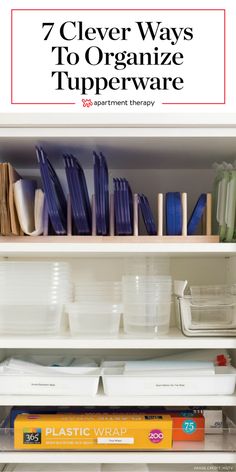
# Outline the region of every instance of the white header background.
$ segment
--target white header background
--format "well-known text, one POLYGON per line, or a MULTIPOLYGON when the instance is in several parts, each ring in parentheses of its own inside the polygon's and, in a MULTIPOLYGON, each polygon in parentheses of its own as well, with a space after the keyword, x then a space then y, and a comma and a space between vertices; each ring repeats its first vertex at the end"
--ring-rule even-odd
MULTIPOLYGON (((124 101, 129 100, 156 102, 149 109, 156 112, 170 102, 193 103, 214 103, 224 102, 224 11, 218 11, 105 11, 23 11, 15 10, 13 14, 13 103, 73 102, 78 109, 82 106, 82 98, 90 98, 94 102, 106 102, 101 106, 103 111, 109 111, 108 100, 124 101), (63 40, 59 33, 61 24, 81 21, 83 30, 94 27, 110 28, 114 26, 120 29, 129 27, 131 31, 124 32, 127 39, 112 40, 108 37, 103 41, 98 34, 94 40, 78 40, 77 37, 72 41, 63 40), (106 63, 107 53, 117 54, 123 51, 133 51, 139 56, 139 52, 148 52, 154 55, 155 47, 158 47, 158 52, 177 53, 183 54, 183 58, 178 56, 183 64, 175 65, 126 65, 126 60, 116 61, 114 56, 109 56, 109 64, 106 63), (176 39, 172 34, 172 46, 170 40, 161 41, 153 40, 150 35, 143 41, 136 22, 141 22, 146 32, 146 22, 154 21, 153 25, 156 29, 155 21, 162 21, 161 26, 172 26, 192 28, 193 40, 176 39), (115 90, 111 90, 105 81, 116 77, 120 79, 125 76, 145 79, 158 76, 162 82, 162 77, 181 77, 185 81, 177 86, 178 90, 174 89, 168 80, 168 90, 153 90, 148 87, 144 90, 140 86, 137 91, 131 81, 126 83, 127 90, 122 90, 119 84, 115 83, 115 90), (70 90, 64 71, 68 71, 74 89, 76 76, 79 80, 79 90, 70 90), (47 40, 43 40, 49 30, 49 26, 42 28, 44 22, 55 24, 47 40), (72 66, 67 61, 68 52, 72 58, 72 66), (52 47, 62 47, 60 55, 58 49, 52 51, 52 47), (58 73, 64 73, 59 85, 58 73), (86 60, 86 51, 89 51, 89 65, 86 60), (22 22, 28 26, 22 33, 22 22), (59 54, 62 58, 62 65, 58 65, 59 54), (57 72, 51 78, 52 71, 57 72), (56 90, 59 86, 65 90, 56 90)), ((78 36, 78 27, 68 23, 64 31, 68 37, 78 36)), ((114 105, 116 112, 123 111, 125 106, 114 105)), ((90 111, 95 112, 101 109, 93 106, 90 111)), ((137 111, 131 105, 130 110, 137 111)))
POLYGON ((182 113, 213 113, 222 114, 236 113, 236 0, 147 0, 143 1, 123 0, 110 2, 103 0, 86 1, 70 0, 2 0, 0 7, 0 113, 50 112, 57 113, 142 113, 149 114, 182 113), (89 66, 81 59, 79 66, 69 66, 61 67, 55 66, 56 54, 51 52, 51 46, 67 46, 70 50, 79 52, 82 59, 86 48, 97 45, 106 52, 131 51, 152 51, 156 45, 160 51, 180 52, 184 53, 184 64, 180 66, 128 66, 122 70, 115 70, 114 65, 106 65, 89 66), (142 76, 146 77, 159 76, 184 77, 184 88, 181 92, 172 90, 166 91, 137 91, 129 84, 127 93, 121 90, 114 92, 107 90, 100 95, 95 96, 93 91, 84 97, 80 91, 55 91, 56 79, 51 77, 51 70, 68 70, 71 76, 137 77, 142 76), (57 27, 66 20, 83 21, 85 27, 108 26, 123 26, 132 28, 128 41, 116 41, 106 40, 65 42, 60 38, 57 27), (194 40, 188 41, 181 40, 174 46, 170 46, 169 41, 142 40, 138 33, 135 21, 163 21, 162 27, 193 27, 194 40), (13 103, 11 105, 11 9, 37 9, 122 8, 137 8, 154 9, 226 9, 226 104, 214 104, 224 102, 224 15, 222 11, 139 11, 116 12, 42 11, 14 11, 13 18, 13 103), (156 101, 153 107, 92 107, 84 110, 81 98, 90 98, 94 100, 123 100, 156 101), (42 22, 55 22, 55 27, 47 41, 43 40, 46 30, 41 27, 42 22), (70 102, 74 105, 34 104, 39 103, 70 102), (165 105, 166 102, 191 103, 191 104, 165 105), (215 103, 213 104, 192 104, 197 103, 215 103))

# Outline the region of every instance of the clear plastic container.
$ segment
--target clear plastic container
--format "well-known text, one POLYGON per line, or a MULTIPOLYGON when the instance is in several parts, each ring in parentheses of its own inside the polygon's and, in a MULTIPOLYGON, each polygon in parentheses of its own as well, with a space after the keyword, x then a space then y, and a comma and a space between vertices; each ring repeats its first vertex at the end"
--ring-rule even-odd
POLYGON ((169 330, 171 310, 171 304, 172 284, 171 277, 167 276, 124 276, 122 280, 123 306, 124 332, 130 335, 143 335, 148 336, 163 335, 167 334, 169 330))
POLYGON ((60 331, 61 321, 63 310, 63 305, 53 304, 49 305, 45 304, 31 305, 15 305, 0 305, 0 334, 33 335, 57 335, 60 331))
POLYGON ((186 296, 177 298, 177 318, 179 326, 182 329, 183 333, 189 336, 197 336, 201 335, 210 336, 223 336, 225 335, 232 336, 236 335, 236 296, 225 296, 212 298, 202 297, 197 297, 186 296))
POLYGON ((132 290, 136 290, 140 287, 145 287, 146 289, 150 289, 154 287, 157 288, 164 288, 171 289, 172 285, 172 280, 170 276, 163 276, 159 275, 155 276, 151 275, 125 275, 122 279, 122 284, 123 286, 131 288, 132 290))
POLYGON ((230 295, 235 295, 236 293, 236 284, 231 284, 233 285, 216 285, 194 286, 190 286, 190 292, 192 296, 192 297, 197 298, 201 297, 204 298, 210 298, 215 297, 219 298, 230 295))
MULTIPOLYGON (((4 305, 8 306, 10 305, 21 306, 27 306, 31 305, 36 306, 40 304, 50 305, 53 304, 63 304, 70 300, 70 290, 66 291, 60 290, 51 290, 47 289, 43 290, 39 285, 37 291, 38 292, 34 292, 32 287, 27 289, 28 293, 27 295, 25 291, 14 290, 14 300, 12 294, 11 297, 6 294, 1 294, 0 298, 0 303, 3 307, 4 305)), ((1 293, 1 287, 0 292, 1 293)))
POLYGON ((189 300, 190 302, 191 317, 189 321, 190 329, 207 329, 236 328, 236 299, 225 299, 217 301, 211 300, 194 299, 194 301, 189 300))
POLYGON ((167 301, 165 302, 159 302, 157 301, 153 303, 133 304, 124 303, 124 312, 123 316, 124 324, 124 329, 125 333, 132 335, 143 335, 147 336, 164 335, 168 334, 170 324, 171 306, 171 301, 167 301))
POLYGON ((165 257, 155 257, 149 256, 147 257, 130 257, 125 259, 124 267, 124 271, 125 275, 138 275, 136 276, 145 275, 153 276, 162 275, 170 275, 170 259, 165 257))
POLYGON ((105 336, 117 336, 119 332, 122 308, 121 305, 98 303, 100 304, 92 303, 83 304, 75 303, 69 303, 66 308, 69 318, 69 325, 72 336, 94 335, 105 336))
POLYGON ((84 304, 89 303, 98 303, 103 305, 106 304, 121 304, 121 282, 108 282, 110 281, 101 282, 90 280, 92 281, 81 283, 75 284, 74 296, 76 302, 84 304))
POLYGON ((71 300, 71 293, 70 270, 69 264, 62 262, 28 261, 11 261, 9 262, 0 262, 0 334, 53 335, 59 333, 61 324, 61 318, 63 311, 63 305, 71 300))
POLYGON ((174 287, 176 299, 175 300, 177 324, 178 326, 186 336, 236 336, 236 296, 234 295, 235 285, 229 286, 225 285, 200 286, 190 287, 191 295, 185 295, 185 291, 187 286, 187 281, 175 281, 174 287))

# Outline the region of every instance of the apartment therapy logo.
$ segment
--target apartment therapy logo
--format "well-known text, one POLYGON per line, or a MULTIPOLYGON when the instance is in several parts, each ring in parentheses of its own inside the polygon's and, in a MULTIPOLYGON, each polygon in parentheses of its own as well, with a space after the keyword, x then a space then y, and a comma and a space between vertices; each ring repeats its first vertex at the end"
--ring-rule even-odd
POLYGON ((68 20, 59 24, 54 22, 42 22, 42 36, 53 62, 50 73, 52 88, 57 91, 77 91, 80 95, 85 97, 91 94, 95 96, 101 96, 109 91, 114 95, 116 92, 153 91, 182 91, 185 85, 183 73, 181 72, 184 61, 183 45, 190 43, 194 38, 194 28, 190 25, 167 26, 160 18, 148 21, 135 21, 129 26, 94 26, 79 20, 68 20), (148 74, 148 68, 152 70, 155 66, 155 76, 148 74), (60 43, 55 45, 55 38, 59 38, 60 43), (138 75, 134 74, 134 69, 138 69, 138 75), (128 47, 132 42, 132 50, 128 47), (117 51, 117 44, 121 46, 117 51), (144 45, 140 51, 140 44, 144 45), (137 39, 138 49, 135 43, 137 39), (86 45, 82 49, 81 44, 86 45), (143 75, 139 73, 143 70, 143 75), (112 45, 116 45, 113 49, 112 45))

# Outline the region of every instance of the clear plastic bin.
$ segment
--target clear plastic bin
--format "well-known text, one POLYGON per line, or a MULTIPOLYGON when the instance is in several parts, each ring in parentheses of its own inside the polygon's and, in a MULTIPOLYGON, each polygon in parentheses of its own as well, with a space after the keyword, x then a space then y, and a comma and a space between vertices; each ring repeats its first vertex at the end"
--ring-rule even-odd
POLYGON ((171 301, 167 300, 166 302, 158 302, 148 303, 148 302, 141 304, 140 303, 136 304, 135 303, 131 304, 125 303, 124 306, 124 313, 123 317, 124 321, 124 332, 132 336, 132 335, 153 336, 159 336, 168 334, 170 324, 171 306, 171 301))
POLYGON ((61 320, 63 309, 62 305, 10 305, 0 305, 0 334, 29 335, 56 335, 60 333, 61 320))
POLYGON ((81 282, 75 285, 75 301, 81 304, 85 305, 86 303, 107 304, 111 305, 114 304, 121 304, 121 282, 99 281, 90 280, 86 282, 81 282))
POLYGON ((229 286, 220 285, 190 287, 191 295, 185 295, 185 290, 187 286, 187 281, 175 281, 174 288, 176 299, 176 307, 177 325, 186 336, 236 336, 236 304, 235 285, 229 286))
POLYGON ((231 284, 233 285, 214 285, 194 286, 190 286, 190 293, 192 296, 197 298, 202 297, 210 298, 215 297, 219 297, 219 298, 223 297, 227 295, 236 295, 236 284, 231 284))
POLYGON ((210 336, 221 336, 225 335, 232 336, 236 335, 236 296, 222 296, 219 300, 218 296, 215 298, 200 297, 196 298, 191 296, 179 297, 176 304, 178 325, 185 335, 190 336, 197 336, 201 335, 210 336))
POLYGON ((72 336, 81 336, 85 335, 92 336, 117 336, 119 332, 122 308, 121 305, 95 304, 90 304, 82 305, 78 303, 72 303, 67 305, 67 311, 69 318, 69 325, 72 336))
POLYGON ((124 328, 125 333, 131 335, 154 336, 167 334, 169 330, 171 307, 172 281, 170 276, 141 276, 124 276, 122 280, 123 306, 124 328))
POLYGON ((0 334, 52 335, 60 333, 61 319, 63 311, 63 305, 69 301, 71 296, 70 272, 68 263, 28 261, 11 261, 9 262, 0 262, 0 334))
POLYGON ((164 275, 170 275, 170 258, 162 257, 149 256, 145 257, 141 257, 131 257, 125 258, 124 263, 124 271, 125 275, 133 275, 138 276, 147 275, 151 276, 164 275))

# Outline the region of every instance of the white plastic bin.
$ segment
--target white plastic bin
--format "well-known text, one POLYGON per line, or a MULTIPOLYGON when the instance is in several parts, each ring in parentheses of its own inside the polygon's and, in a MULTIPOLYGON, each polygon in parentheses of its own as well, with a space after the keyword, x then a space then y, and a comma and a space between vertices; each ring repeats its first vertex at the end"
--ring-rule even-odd
POLYGON ((0 395, 37 395, 74 396, 95 396, 97 393, 100 374, 100 369, 94 369, 94 372, 90 372, 89 374, 83 374, 76 376, 75 375, 69 376, 53 376, 47 375, 49 376, 23 376, 19 375, 11 376, 0 374, 0 395))
POLYGON ((91 363, 71 366, 44 365, 37 363, 26 362, 15 359, 10 359, 0 364, 0 395, 52 395, 95 396, 97 393, 101 369, 91 363))
POLYGON ((114 367, 103 368, 102 374, 104 390, 105 394, 109 396, 120 396, 124 395, 131 396, 177 396, 186 395, 190 396, 195 395, 230 395, 234 393, 236 381, 236 368, 228 367, 227 374, 225 368, 216 368, 216 374, 211 376, 196 375, 186 376, 182 374, 174 376, 166 374, 158 375, 153 372, 142 372, 138 373, 130 372, 124 375, 124 367, 116 367, 114 364, 114 367))

